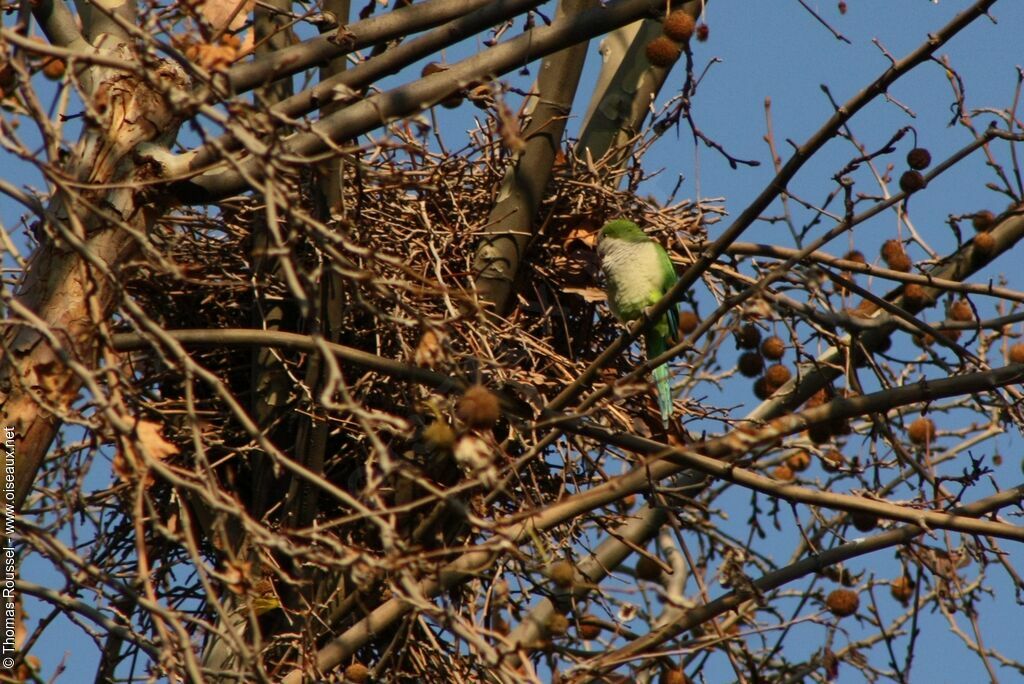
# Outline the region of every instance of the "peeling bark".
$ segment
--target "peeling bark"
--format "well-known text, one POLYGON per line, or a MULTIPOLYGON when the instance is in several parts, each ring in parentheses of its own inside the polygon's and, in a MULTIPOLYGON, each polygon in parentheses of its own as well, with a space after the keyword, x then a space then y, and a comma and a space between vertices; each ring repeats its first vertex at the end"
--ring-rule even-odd
MULTIPOLYGON (((17 294, 8 306, 11 323, 3 332, 0 365, 0 416, 17 434, 15 505, 21 507, 61 423, 70 414, 86 376, 96 365, 99 327, 112 315, 117 299, 117 268, 137 251, 137 235, 145 235, 155 215, 151 199, 126 186, 149 175, 148 165, 137 166, 132 154, 140 144, 172 137, 180 121, 163 93, 186 86, 186 75, 175 63, 167 62, 146 77, 109 71, 94 73, 83 81, 97 84, 87 101, 87 129, 71 158, 68 175, 92 188, 76 192, 66 185, 59 188, 48 208, 43 241, 30 261, 17 294)), ((117 51, 123 59, 128 48, 120 45, 117 51)))

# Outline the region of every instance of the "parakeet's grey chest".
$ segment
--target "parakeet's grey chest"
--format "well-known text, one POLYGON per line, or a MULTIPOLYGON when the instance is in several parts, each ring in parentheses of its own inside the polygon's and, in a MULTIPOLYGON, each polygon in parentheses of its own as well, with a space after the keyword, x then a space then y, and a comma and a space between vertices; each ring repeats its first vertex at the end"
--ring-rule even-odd
POLYGON ((612 311, 620 320, 627 321, 638 318, 644 309, 654 304, 664 292, 664 274, 659 253, 660 247, 653 241, 634 242, 607 237, 599 243, 598 250, 607 284, 607 290, 612 311))

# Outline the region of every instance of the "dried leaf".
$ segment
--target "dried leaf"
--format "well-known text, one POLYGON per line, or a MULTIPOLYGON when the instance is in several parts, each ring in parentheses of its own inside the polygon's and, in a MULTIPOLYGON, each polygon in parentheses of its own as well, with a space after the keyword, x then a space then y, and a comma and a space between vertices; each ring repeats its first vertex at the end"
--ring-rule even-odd
POLYGON ((201 14, 212 27, 218 30, 226 27, 232 30, 236 30, 240 28, 246 23, 248 16, 252 11, 254 6, 254 0, 207 0, 199 5, 199 10, 201 14))
MULTIPOLYGON (((155 460, 162 460, 172 455, 179 453, 178 447, 164 439, 160 433, 161 425, 152 421, 141 420, 136 424, 134 433, 131 437, 118 440, 118 448, 112 463, 112 470, 122 482, 129 483, 133 480, 132 475, 140 470, 148 470, 145 466, 145 460, 142 455, 155 460), (141 456, 137 449, 143 450, 141 456)), ((155 480, 147 473, 144 480, 144 486, 149 486, 155 480)))
POLYGON ((419 366, 429 368, 433 368, 443 361, 445 355, 442 336, 432 330, 428 329, 423 333, 414 355, 414 362, 419 366))
POLYGON ((575 222, 571 224, 569 229, 564 238, 562 245, 566 251, 582 248, 592 250, 596 249, 599 231, 601 227, 598 221, 591 217, 583 215, 575 217, 575 222))
POLYGON ((252 563, 247 561, 227 560, 222 573, 222 578, 229 590, 233 593, 240 595, 244 594, 251 584, 252 563))
POLYGON ((228 44, 216 44, 196 43, 188 46, 184 51, 186 56, 193 62, 205 69, 210 71, 225 70, 235 62, 239 54, 239 50, 236 46, 228 44))
POLYGON ((577 294, 583 297, 585 301, 589 303, 594 302, 599 302, 608 300, 605 292, 599 288, 593 287, 588 287, 578 288, 568 287, 563 290, 568 293, 577 294))
POLYGON ((509 151, 515 154, 520 153, 526 149, 526 143, 521 134, 518 120, 505 103, 502 101, 498 109, 498 131, 503 143, 509 151))
POLYGON ((160 432, 161 426, 157 423, 150 421, 142 420, 136 425, 135 432, 141 446, 150 457, 160 460, 179 453, 178 447, 164 439, 160 432))
POLYGON ((825 674, 828 681, 834 681, 838 676, 840 661, 836 655, 829 649, 825 649, 822 659, 822 663, 825 674))
POLYGON ((456 461, 465 469, 471 473, 489 466, 493 459, 492 449, 484 440, 472 434, 466 434, 455 444, 454 453, 456 461))

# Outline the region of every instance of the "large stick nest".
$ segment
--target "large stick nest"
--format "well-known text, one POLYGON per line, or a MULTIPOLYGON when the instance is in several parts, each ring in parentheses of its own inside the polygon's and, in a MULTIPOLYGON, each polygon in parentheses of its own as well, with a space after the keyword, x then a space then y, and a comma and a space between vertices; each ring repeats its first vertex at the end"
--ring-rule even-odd
MULTIPOLYGON (((274 186, 288 201, 269 210, 262 198, 238 198, 206 213, 179 211, 158 224, 147 258, 137 263, 125 291, 163 329, 269 328, 327 336, 331 341, 412 365, 426 365, 466 385, 483 384, 539 409, 577 376, 622 331, 604 307, 593 244, 602 221, 624 215, 644 223, 653 236, 679 246, 704 236, 703 209, 685 201, 666 208, 637 197, 644 170, 636 166, 624 170, 631 187, 618 192, 601 164, 584 166, 561 154, 546 199, 533 222, 538 228, 517 278, 513 313, 497 323, 475 297, 471 263, 509 159, 493 118, 472 132, 470 143, 456 152, 432 150, 433 133, 424 125, 401 124, 373 148, 354 149, 343 161, 343 206, 327 209, 314 202, 318 171, 308 168, 274 186)), ((321 494, 301 530, 290 527, 302 517, 287 503, 300 492, 275 457, 269 459, 210 384, 196 379, 172 353, 131 355, 132 397, 139 415, 162 424, 163 437, 179 449, 168 463, 213 488, 239 504, 234 513, 245 528, 260 520, 267 531, 288 529, 288 551, 266 554, 261 568, 243 567, 256 579, 243 581, 228 571, 227 588, 242 594, 269 579, 285 584, 340 570, 349 586, 372 587, 400 569, 418 576, 429 569, 410 550, 434 549, 427 566, 449 558, 478 535, 432 493, 472 480, 474 473, 458 468, 449 451, 423 435, 433 422, 452 423, 457 435, 470 430, 454 417, 457 399, 411 381, 287 349, 258 353, 249 348, 208 347, 189 350, 193 361, 216 375, 251 416, 263 411, 270 417, 269 439, 286 457, 302 461, 310 416, 328 427, 323 477, 367 506, 391 532, 383 533, 345 503, 321 494), (418 501, 395 514, 380 511, 418 501), (194 448, 197 434, 203 445, 201 456, 194 448)), ((458 489, 472 514, 487 518, 531 512, 602 477, 600 459, 582 459, 556 443, 486 500, 479 485, 458 489)), ((503 415, 493 430, 476 435, 499 454, 495 463, 501 475, 536 442, 529 426, 503 415)), ((622 427, 634 427, 633 414, 656 426, 656 408, 648 388, 639 385, 630 393, 616 395, 605 418, 622 427)), ((282 600, 296 607, 314 601, 324 623, 344 591, 309 594, 300 589, 282 600)), ((177 519, 181 503, 164 479, 147 492, 162 519, 177 519)), ((198 533, 202 551, 223 563, 233 543, 227 530, 222 536, 198 533)), ((633 353, 604 371, 601 384, 630 371, 638 360, 633 353)), ((573 527, 548 541, 554 549, 570 543, 573 527)))

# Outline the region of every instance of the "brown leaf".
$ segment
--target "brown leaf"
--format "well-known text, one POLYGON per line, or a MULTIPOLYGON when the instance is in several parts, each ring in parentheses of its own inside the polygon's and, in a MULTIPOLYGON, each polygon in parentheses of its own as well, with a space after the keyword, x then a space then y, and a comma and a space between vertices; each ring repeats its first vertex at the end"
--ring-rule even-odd
POLYGON ((143 420, 136 425, 135 430, 139 443, 150 457, 160 460, 179 453, 178 447, 164 439, 160 432, 161 426, 155 422, 143 420))
POLYGON ((585 215, 578 215, 571 218, 569 225, 562 244, 564 250, 569 251, 576 249, 596 249, 601 224, 595 218, 585 215))
POLYGON ((605 301, 607 297, 606 293, 599 288, 593 287, 576 288, 568 287, 563 290, 568 293, 577 294, 583 297, 586 302, 596 302, 605 301))
POLYGON ((251 585, 252 563, 245 561, 239 561, 227 560, 222 574, 222 578, 231 592, 240 595, 244 594, 251 585))
POLYGON ((442 337, 438 333, 428 329, 423 333, 414 355, 414 362, 419 366, 429 368, 434 368, 443 360, 445 356, 442 337))
POLYGON ((114 473, 122 483, 128 484, 131 480, 131 476, 133 469, 132 464, 135 462, 128 459, 132 458, 126 455, 124 449, 119 448, 116 453, 112 462, 112 469, 114 473))
MULTIPOLYGON (((112 467, 114 472, 122 482, 128 483, 132 481, 132 474, 141 469, 145 469, 144 460, 137 450, 141 448, 143 455, 156 460, 162 460, 179 452, 178 447, 164 439, 160 433, 161 425, 155 422, 141 419, 135 426, 134 434, 130 437, 119 440, 117 452, 113 460, 112 467)), ((153 477, 147 473, 144 484, 148 486, 153 482, 153 477)))
POLYGON ((513 153, 519 153, 526 149, 526 143, 521 134, 518 120, 505 103, 503 101, 498 108, 498 130, 502 140, 508 150, 513 153))
POLYGON ((236 30, 242 27, 245 23, 254 6, 254 0, 207 0, 199 5, 199 10, 202 15, 212 27, 219 30, 226 27, 232 30, 236 30))
POLYGON ((826 677, 828 681, 834 681, 838 676, 839 666, 840 662, 835 653, 828 649, 826 649, 823 655, 822 662, 826 677))
POLYGON ((224 70, 236 61, 239 53, 238 48, 229 44, 214 44, 196 43, 188 46, 185 50, 185 54, 192 62, 209 71, 224 70))

